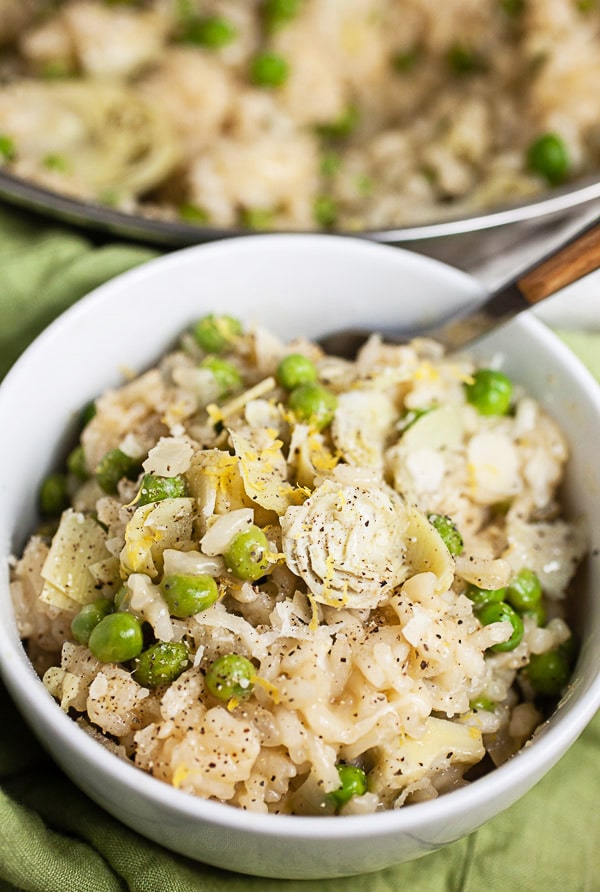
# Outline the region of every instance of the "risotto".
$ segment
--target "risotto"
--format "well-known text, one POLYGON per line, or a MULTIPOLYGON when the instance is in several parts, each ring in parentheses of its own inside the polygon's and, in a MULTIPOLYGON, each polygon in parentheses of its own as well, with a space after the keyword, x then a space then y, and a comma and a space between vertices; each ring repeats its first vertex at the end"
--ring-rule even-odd
POLYGON ((448 355, 431 339, 393 347, 373 336, 353 362, 324 354, 316 344, 302 339, 286 344, 258 325, 245 327, 235 318, 210 314, 192 325, 157 366, 102 394, 82 411, 81 433, 62 470, 47 477, 40 490, 42 525, 13 564, 12 591, 20 634, 47 689, 85 732, 154 777, 197 796, 260 812, 291 814, 359 814, 403 806, 456 789, 509 758, 528 742, 568 684, 574 656, 573 636, 565 617, 568 586, 587 548, 584 521, 563 518, 557 492, 568 456, 565 439, 549 415, 493 362, 482 368, 466 355, 448 355))
POLYGON ((8 172, 71 196, 169 220, 226 228, 371 230, 436 220, 527 199, 536 193, 598 169, 600 146, 600 5, 594 0, 346 0, 144 0, 122 3, 97 0, 0 0, 0 161, 8 172))

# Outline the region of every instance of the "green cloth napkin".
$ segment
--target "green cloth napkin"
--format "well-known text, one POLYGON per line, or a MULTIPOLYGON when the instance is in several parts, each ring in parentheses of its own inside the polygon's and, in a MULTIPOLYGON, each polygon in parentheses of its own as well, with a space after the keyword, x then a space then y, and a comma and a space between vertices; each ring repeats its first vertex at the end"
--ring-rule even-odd
MULTIPOLYGON (((0 691, 0 891, 55 892, 218 892, 369 892, 512 892, 599 892, 600 878, 600 713, 558 765, 523 799, 469 837, 417 861, 364 876, 324 881, 283 881, 240 876, 182 858, 137 835, 89 801, 48 758, 30 734, 4 690, 0 691)), ((31 219, 0 206, 0 378, 24 347, 52 318, 96 285, 156 254, 152 249, 129 244, 94 242, 90 235, 31 219)), ((564 337, 600 379, 600 334, 565 332, 564 337)))

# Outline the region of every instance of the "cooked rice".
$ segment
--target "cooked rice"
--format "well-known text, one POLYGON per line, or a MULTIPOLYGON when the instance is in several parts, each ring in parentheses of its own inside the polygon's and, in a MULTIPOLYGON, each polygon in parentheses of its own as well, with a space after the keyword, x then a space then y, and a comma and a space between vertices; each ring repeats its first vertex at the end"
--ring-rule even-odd
POLYGON ((12 589, 19 629, 33 662, 60 706, 115 752, 156 777, 189 793, 260 812, 333 814, 340 762, 355 764, 368 774, 368 791, 344 804, 343 814, 371 812, 433 797, 468 782, 470 770, 488 756, 498 765, 517 752, 545 717, 523 671, 532 656, 558 648, 572 637, 564 616, 568 585, 587 547, 583 525, 563 519, 557 494, 569 452, 560 430, 537 402, 515 385, 514 411, 502 416, 482 416, 466 399, 464 386, 477 368, 469 356, 448 356, 430 340, 394 348, 373 337, 353 363, 322 355, 316 346, 301 340, 287 345, 257 327, 233 339, 227 356, 242 374, 240 387, 218 405, 182 373, 196 368, 204 353, 189 335, 154 369, 102 395, 81 436, 89 477, 85 482, 69 474, 72 507, 64 511, 52 539, 46 529, 33 536, 13 572, 12 589), (142 685, 135 678, 136 662, 102 663, 71 635, 70 624, 80 607, 101 595, 111 600, 124 582, 126 595, 117 609, 137 615, 154 640, 186 644, 190 666, 170 684, 142 685), (523 566, 535 570, 543 583, 546 623, 525 614, 523 640, 509 652, 489 650, 510 637, 513 627, 503 621, 483 625, 466 590, 468 581, 486 589, 501 589, 523 566), (315 360, 320 377, 338 397, 333 423, 321 431, 294 415, 275 376, 280 358, 298 350, 315 360), (116 494, 104 494, 93 473, 105 452, 136 442, 145 473, 185 479, 186 495, 138 505, 140 480, 121 479, 116 494), (213 575, 221 596, 212 606, 184 620, 170 615, 159 585, 164 576, 175 573, 213 575), (235 577, 223 559, 234 536, 254 522, 266 532, 269 568, 255 583, 235 577), (223 701, 206 688, 206 672, 216 658, 233 653, 249 658, 256 672, 248 699, 223 701), (433 513, 451 517, 465 542, 462 554, 452 555, 429 519, 433 513), (406 410, 428 410, 406 427, 406 410))

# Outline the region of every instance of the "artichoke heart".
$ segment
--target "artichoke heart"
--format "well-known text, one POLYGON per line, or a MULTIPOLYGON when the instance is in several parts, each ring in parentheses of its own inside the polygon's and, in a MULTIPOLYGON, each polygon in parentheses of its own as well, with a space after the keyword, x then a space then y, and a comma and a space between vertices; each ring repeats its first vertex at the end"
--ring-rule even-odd
POLYGON ((406 556, 407 509, 401 496, 381 480, 372 485, 357 478, 360 482, 355 483, 326 480, 320 484, 302 506, 290 506, 281 520, 283 549, 289 568, 304 580, 317 602, 336 607, 374 607, 394 588, 405 580, 409 572, 406 556))

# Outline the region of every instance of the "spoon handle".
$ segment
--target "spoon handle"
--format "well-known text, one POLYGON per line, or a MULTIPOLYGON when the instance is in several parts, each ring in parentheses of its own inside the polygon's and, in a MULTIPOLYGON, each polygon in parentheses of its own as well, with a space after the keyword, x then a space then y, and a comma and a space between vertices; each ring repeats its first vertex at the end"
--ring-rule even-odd
POLYGON ((551 296, 561 289, 600 267, 600 224, 596 218, 592 223, 588 222, 558 250, 554 248, 551 254, 544 256, 527 270, 520 273, 513 280, 491 294, 477 307, 467 309, 428 332, 430 336, 454 350, 461 348, 512 318, 519 313, 551 296))
POLYGON ((559 290, 600 267, 600 225, 596 224, 591 228, 580 235, 552 256, 540 263, 518 280, 516 284, 528 303, 533 305, 554 294, 559 290))

